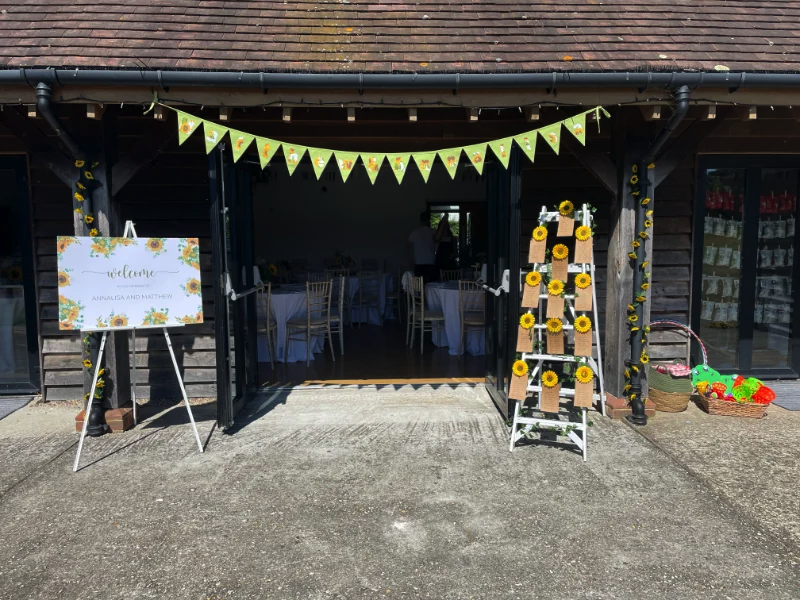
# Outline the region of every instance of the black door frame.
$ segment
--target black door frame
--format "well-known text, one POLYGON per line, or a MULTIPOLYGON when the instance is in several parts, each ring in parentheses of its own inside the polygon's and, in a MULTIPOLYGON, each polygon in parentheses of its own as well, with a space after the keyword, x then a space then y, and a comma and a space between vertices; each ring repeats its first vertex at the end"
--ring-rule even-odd
MULTIPOLYGON (((790 368, 752 369, 753 336, 756 286, 744 284, 749 281, 755 282, 757 263, 759 205, 762 168, 778 168, 797 169, 800 175, 800 157, 788 155, 703 155, 698 157, 697 167, 698 171, 693 224, 693 264, 691 298, 691 328, 699 333, 700 323, 704 236, 704 204, 708 170, 718 168, 745 169, 746 173, 742 239, 742 263, 739 308, 740 333, 738 347, 739 367, 735 369, 721 369, 722 374, 738 373, 763 379, 797 378, 800 374, 800 310, 792 310, 790 347, 791 351, 790 368)), ((792 297, 800 298, 800 237, 796 232, 794 244, 794 261, 792 271, 792 297)), ((702 362, 700 348, 692 341, 692 355, 695 363, 702 362)))
POLYGON ((26 329, 26 339, 28 359, 28 382, 17 382, 0 385, 0 395, 27 394, 38 394, 41 389, 41 378, 38 329, 37 296, 32 226, 27 156, 23 155, 2 155, 0 159, 0 167, 11 169, 16 173, 15 190, 5 190, 15 196, 15 230, 19 236, 19 240, 22 250, 22 280, 26 329))

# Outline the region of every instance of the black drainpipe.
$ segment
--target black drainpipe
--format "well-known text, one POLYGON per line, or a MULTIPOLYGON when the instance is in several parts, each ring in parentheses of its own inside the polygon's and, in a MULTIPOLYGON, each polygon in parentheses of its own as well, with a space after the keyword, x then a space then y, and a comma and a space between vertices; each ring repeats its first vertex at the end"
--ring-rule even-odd
MULTIPOLYGON (((39 82, 36 87, 37 108, 42 117, 56 134, 75 160, 87 160, 86 154, 72 137, 64 128, 57 116, 53 112, 51 102, 52 92, 49 86, 43 82, 39 82)), ((88 416, 87 435, 98 436, 105 434, 106 426, 104 415, 103 402, 92 402, 92 409, 88 416)), ((96 365, 99 350, 99 334, 89 334, 89 354, 91 362, 96 365)), ((93 211, 91 193, 85 193, 83 210, 88 213, 93 211)), ((72 194, 77 190, 73 189, 72 194)))
MULTIPOLYGON (((684 118, 688 111, 691 93, 688 86, 680 86, 675 95, 677 102, 676 110, 664 128, 652 142, 645 155, 638 163, 639 189, 640 195, 636 198, 635 235, 644 230, 647 210, 651 209, 653 205, 643 205, 640 200, 647 197, 652 189, 648 165, 654 162, 662 147, 684 118)), ((636 322, 640 327, 639 331, 632 332, 630 337, 631 357, 626 363, 631 370, 630 397, 634 398, 630 403, 632 414, 626 418, 635 425, 645 425, 647 421, 642 394, 641 378, 643 365, 640 361, 643 348, 644 324, 643 305, 637 304, 635 313, 638 318, 636 322)), ((645 271, 642 265, 647 259, 644 243, 634 263, 632 303, 636 303, 636 298, 641 292, 645 271)))

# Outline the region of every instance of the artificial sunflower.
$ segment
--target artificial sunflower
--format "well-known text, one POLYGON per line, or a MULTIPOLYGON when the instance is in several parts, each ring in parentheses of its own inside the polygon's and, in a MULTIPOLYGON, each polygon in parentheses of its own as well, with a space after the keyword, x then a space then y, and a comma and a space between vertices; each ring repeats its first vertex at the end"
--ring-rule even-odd
POLYGON ((85 165, 85 161, 83 160, 76 160, 75 163, 74 162, 76 168, 81 168, 85 165))
POLYGON ((536 287, 540 285, 542 277, 540 273, 536 271, 532 271, 527 274, 525 280, 527 285, 531 287, 536 287))
POLYGON ((590 227, 583 225, 576 229, 575 234, 576 239, 580 241, 585 241, 590 238, 592 233, 590 227))
POLYGON ((528 372, 528 366, 526 362, 522 360, 518 360, 513 363, 512 367, 512 371, 515 376, 520 377, 524 377, 528 372))
POLYGON ((272 264, 271 263, 268 267, 269 272, 272 276, 276 276, 278 273, 278 269, 276 265, 272 264))
POLYGON ((653 223, 652 220, 648 220, 650 219, 644 221, 644 227, 648 229, 652 227, 653 223))
POLYGON ((90 236, 93 237, 97 237, 99 234, 98 230, 96 228, 92 228, 89 233, 90 236))
POLYGON ((648 170, 649 169, 653 169, 655 166, 655 164, 653 163, 651 163, 647 165, 648 170))
POLYGON ((591 276, 586 273, 578 273, 575 278, 575 286, 581 289, 586 289, 591 283, 591 276))
POLYGON ((639 248, 641 244, 640 243, 638 240, 633 240, 631 244, 633 248, 639 248))
POLYGON ((638 165, 634 164, 631 169, 634 174, 638 173, 638 165))
POLYGON ((103 379, 98 379, 96 383, 96 387, 98 388, 102 388, 104 387, 105 383, 103 379))
POLYGON ((544 241, 547 237, 548 232, 546 227, 540 225, 535 228, 532 233, 532 237, 535 241, 539 242, 544 241))
POLYGON ((629 392, 632 386, 630 384, 625 386, 624 385, 623 392, 625 393, 629 392))
POLYGON ((559 296, 563 293, 564 289, 564 284, 561 280, 553 279, 548 284, 547 288, 550 295, 555 296, 559 296))
POLYGON ((625 371, 624 369, 624 375, 626 379, 629 379, 631 375, 630 370, 626 369, 625 371))
POLYGON ((552 388, 558 385, 559 381, 558 375, 552 370, 547 370, 542 375, 542 384, 548 388, 552 388))
POLYGON ((568 200, 564 200, 566 201, 561 202, 559 206, 559 213, 563 216, 568 217, 572 215, 574 211, 574 206, 572 202, 568 200))
POLYGON ((639 180, 638 175, 634 175, 630 178, 629 182, 633 185, 635 185, 637 184, 639 180))
POLYGON ((589 383, 594 379, 594 373, 590 366, 585 365, 581 365, 576 371, 575 377, 579 382, 584 384, 589 383))
POLYGON ((554 259, 559 260, 565 260, 568 256, 568 249, 566 245, 562 244, 558 244, 553 247, 552 253, 554 259))
POLYGON ((585 333, 591 330, 591 321, 588 316, 583 316, 583 315, 576 318, 574 322, 574 326, 575 330, 581 333, 585 333))
POLYGON ((647 364, 649 361, 649 357, 645 351, 643 350, 640 357, 640 362, 643 364, 647 364))
POLYGON ((628 312, 630 313, 635 311, 635 306, 632 304, 628 304, 627 307, 628 312))
POLYGON ((636 326, 630 328, 630 331, 633 332, 639 331, 640 328, 636 326))
POLYGON ((651 217, 652 217, 654 211, 651 209, 650 209, 646 211, 646 217, 650 218, 651 217))
POLYGON ((646 282, 642 284, 640 286, 643 291, 649 290, 650 284, 646 282))
POLYGON ((644 261, 641 266, 643 268, 641 269, 645 269, 649 264, 649 261, 644 261))
POLYGON ((74 208, 74 212, 78 214, 83 214, 83 212, 82 208, 79 207, 75 209, 74 208))
POLYGON ((547 329, 549 333, 558 333, 562 331, 563 325, 561 319, 557 318, 551 318, 547 320, 547 329))
POLYGON ((648 237, 648 235, 646 231, 642 231, 638 233, 639 237, 643 239, 647 239, 648 237))
POLYGON ((74 195, 75 200, 79 202, 83 202, 85 199, 83 195, 79 192, 75 192, 74 195))
POLYGON ((84 367, 88 369, 92 367, 92 363, 89 359, 85 359, 83 362, 84 367))
POLYGON ((637 259, 637 254, 634 252, 630 252, 628 255, 630 259, 635 260, 637 259))
POLYGON ((644 328, 644 332, 647 333, 649 333, 651 330, 649 326, 645 326, 644 328))
POLYGON ((639 196, 640 195, 640 191, 636 190, 631 192, 631 195, 635 196, 639 196))
POLYGON ((89 180, 93 180, 94 178, 91 172, 91 171, 86 170, 88 171, 84 171, 84 177, 89 180))
POLYGON ((635 400, 636 396, 636 394, 630 394, 629 399, 631 401, 635 400))
POLYGON ((530 313, 524 313, 520 318, 520 326, 524 329, 528 330, 532 329, 535 323, 535 317, 530 313))
POLYGON ((85 185, 84 186, 81 182, 77 182, 76 185, 80 190, 85 190, 87 189, 85 185))
POLYGON ((98 371, 98 376, 102 376, 104 374, 105 370, 104 368, 101 368, 99 372, 98 371))
POLYGON ((91 215, 88 214, 84 216, 84 220, 86 224, 90 224, 94 221, 94 217, 91 215))
POLYGON ((635 314, 631 314, 627 318, 629 322, 634 323, 638 321, 638 316, 635 314))
POLYGON ((642 205, 648 205, 650 201, 650 198, 648 197, 646 197, 642 199, 641 202, 642 205))

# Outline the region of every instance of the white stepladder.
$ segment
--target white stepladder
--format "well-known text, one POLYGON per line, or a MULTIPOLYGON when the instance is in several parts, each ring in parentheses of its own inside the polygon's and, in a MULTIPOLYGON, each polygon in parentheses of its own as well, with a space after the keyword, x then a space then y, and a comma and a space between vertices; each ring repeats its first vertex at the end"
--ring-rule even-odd
MULTIPOLYGON (((595 374, 594 381, 597 388, 592 395, 594 401, 600 404, 601 412, 605 417, 606 409, 602 365, 602 358, 597 305, 594 256, 592 262, 584 264, 569 264, 568 269, 569 274, 588 273, 592 280, 592 325, 593 345, 596 350, 596 357, 577 357, 570 355, 553 355, 540 352, 522 353, 522 361, 536 361, 529 374, 526 396, 534 396, 537 408, 541 407, 542 377, 545 362, 577 363, 584 362, 590 366, 595 374)), ((573 444, 581 450, 584 462, 588 457, 588 448, 587 441, 588 423, 587 408, 581 408, 581 422, 569 421, 570 413, 560 410, 558 419, 550 419, 522 416, 521 407, 523 402, 516 402, 514 411, 509 448, 512 452, 516 442, 524 437, 535 427, 539 429, 559 431, 573 444), (567 420, 561 420, 560 416, 566 416, 567 420)), ((547 299, 547 294, 543 292, 540 296, 534 328, 536 348, 543 348, 546 326, 545 310, 541 299, 547 299)), ((539 223, 546 223, 557 220, 559 212, 549 212, 543 206, 539 218, 539 223)), ((565 305, 571 316, 573 321, 577 315, 574 307, 575 294, 565 294, 565 305)), ((588 205, 584 204, 581 211, 581 225, 592 226, 592 216, 588 205)), ((543 273, 548 273, 550 266, 544 263, 534 263, 531 269, 543 273)), ((574 397, 576 390, 561 386, 560 396, 565 398, 574 397)), ((574 330, 572 325, 564 323, 563 327, 565 331, 574 330)))
MULTIPOLYGON (((94 375, 84 415, 83 426, 73 467, 73 472, 77 471, 88 426, 89 416, 94 398, 105 346, 109 330, 119 331, 130 330, 132 337, 133 366, 132 371, 131 394, 134 424, 138 424, 137 415, 137 406, 135 394, 136 380, 136 327, 110 327, 101 330, 95 329, 83 329, 82 333, 101 331, 103 332, 96 362, 94 375)), ((188 399, 185 387, 175 355, 167 327, 155 326, 153 327, 138 327, 142 329, 162 328, 170 355, 173 363, 178 381, 193 430, 199 452, 204 452, 203 447, 188 399)), ((137 238, 137 235, 132 221, 126 221, 123 237, 137 238)), ((184 326, 178 323, 170 326, 184 326)))

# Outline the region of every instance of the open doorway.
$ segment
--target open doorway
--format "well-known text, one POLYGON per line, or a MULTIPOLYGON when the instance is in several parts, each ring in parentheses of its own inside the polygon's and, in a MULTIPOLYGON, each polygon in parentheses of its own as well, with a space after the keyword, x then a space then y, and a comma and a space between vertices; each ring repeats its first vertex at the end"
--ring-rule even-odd
POLYGON ((270 282, 271 340, 266 335, 266 297, 258 323, 258 378, 261 385, 276 385, 383 383, 482 382, 485 374, 485 333, 474 327, 462 332, 460 281, 476 281, 485 262, 487 237, 486 178, 465 162, 452 179, 444 169, 433 169, 426 184, 413 166, 400 184, 386 163, 373 183, 364 168, 356 167, 345 183, 335 165, 329 165, 317 180, 310 163, 304 160, 291 176, 283 163, 253 169, 252 220, 255 260, 262 280, 270 282), (452 252, 437 252, 436 268, 424 282, 426 312, 441 312, 445 321, 431 325, 421 347, 418 327, 411 347, 404 285, 414 271, 407 249, 410 232, 420 226, 420 214, 427 214, 434 233, 444 218, 449 226, 448 235, 437 237, 437 250, 450 243, 452 252), (334 280, 331 309, 338 312, 339 277, 346 277, 342 291, 345 299, 344 354, 338 333, 332 332, 333 357, 327 335, 317 336, 310 349, 290 331, 287 339, 287 323, 307 313, 306 281, 334 280), (377 302, 364 303, 364 296, 377 272, 377 302))

